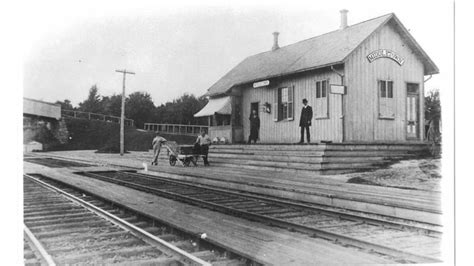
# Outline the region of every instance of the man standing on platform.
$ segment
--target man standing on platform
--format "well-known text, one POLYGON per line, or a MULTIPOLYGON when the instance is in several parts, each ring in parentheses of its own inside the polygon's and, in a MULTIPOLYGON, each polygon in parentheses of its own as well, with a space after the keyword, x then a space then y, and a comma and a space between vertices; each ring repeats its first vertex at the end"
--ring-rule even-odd
POLYGON ((304 132, 306 129, 307 142, 310 143, 310 132, 309 128, 310 128, 313 115, 312 107, 308 105, 308 103, 307 99, 303 99, 302 101, 303 103, 303 107, 301 113, 299 126, 301 127, 301 136, 299 144, 304 142, 304 132))
POLYGON ((207 166, 209 166, 208 157, 209 146, 211 145, 211 138, 207 135, 205 130, 202 130, 195 143, 195 150, 199 152, 202 156, 204 161, 204 165, 207 166))
POLYGON ((154 153, 153 158, 151 165, 157 165, 159 155, 162 144, 166 142, 167 140, 164 138, 158 135, 158 132, 156 136, 153 140, 152 143, 154 153))
POLYGON ((248 144, 250 144, 253 139, 254 143, 254 145, 259 137, 260 120, 257 113, 257 110, 253 109, 251 114, 249 118, 250 122, 250 133, 248 141, 248 144))

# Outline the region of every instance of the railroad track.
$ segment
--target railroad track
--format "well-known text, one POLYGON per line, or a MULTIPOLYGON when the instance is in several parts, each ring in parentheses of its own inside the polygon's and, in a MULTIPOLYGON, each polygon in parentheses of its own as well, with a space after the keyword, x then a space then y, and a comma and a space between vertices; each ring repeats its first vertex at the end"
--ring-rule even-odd
POLYGON ((425 263, 440 262, 441 233, 435 230, 400 224, 388 221, 349 214, 324 210, 302 204, 293 203, 264 196, 251 195, 184 182, 162 177, 119 171, 108 171, 106 172, 81 172, 77 174, 121 185, 160 196, 203 207, 236 216, 308 234, 314 237, 318 237, 336 242, 344 246, 352 246, 368 252, 378 253, 399 263, 425 263))
MULTIPOLYGON (((84 172, 80 174, 155 194, 161 196, 204 207, 240 217, 286 228, 333 241, 342 245, 351 246, 370 252, 374 252, 400 263, 439 262, 441 235, 437 225, 424 225, 391 217, 379 219, 372 216, 367 216, 363 213, 329 210, 321 206, 302 204, 269 196, 265 196, 227 190, 160 177, 127 172, 113 172, 84 172)), ((76 161, 53 158, 44 158, 44 160, 37 160, 32 162, 47 165, 54 164, 58 167, 64 167, 75 168, 69 164, 76 161)), ((80 172, 86 170, 77 168, 80 172)))
POLYGON ((43 165, 52 168, 74 167, 84 167, 93 166, 90 164, 82 163, 69 160, 58 159, 46 157, 30 156, 24 158, 24 161, 37 164, 43 165))
POLYGON ((24 222, 25 226, 24 255, 25 265, 86 264, 113 264, 117 263, 139 265, 212 265, 244 265, 253 263, 249 260, 238 256, 206 242, 200 236, 190 235, 128 210, 114 205, 99 198, 38 175, 24 175, 24 222))

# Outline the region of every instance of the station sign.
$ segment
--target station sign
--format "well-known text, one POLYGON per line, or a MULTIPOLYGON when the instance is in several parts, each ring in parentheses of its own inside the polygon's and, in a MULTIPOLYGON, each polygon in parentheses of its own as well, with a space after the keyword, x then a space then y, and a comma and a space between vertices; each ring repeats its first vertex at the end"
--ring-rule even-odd
POLYGON ((261 81, 253 83, 253 88, 257 88, 267 86, 270 84, 269 80, 263 80, 265 81, 261 81))
POLYGON ((342 85, 330 84, 330 93, 333 94, 343 94, 341 95, 345 94, 346 88, 346 86, 342 85))
POLYGON ((382 58, 387 58, 392 60, 396 62, 401 66, 404 64, 405 60, 400 56, 396 53, 390 50, 386 49, 381 49, 372 52, 369 54, 367 56, 368 61, 371 63, 376 60, 382 58))

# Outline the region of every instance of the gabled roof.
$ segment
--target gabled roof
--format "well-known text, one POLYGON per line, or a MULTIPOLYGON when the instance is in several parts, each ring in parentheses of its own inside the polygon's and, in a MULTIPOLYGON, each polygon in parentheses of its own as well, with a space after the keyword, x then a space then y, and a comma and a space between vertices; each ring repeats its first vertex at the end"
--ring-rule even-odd
POLYGON ((337 30, 289 45, 280 48, 274 51, 268 51, 248 57, 231 70, 208 89, 207 96, 216 96, 225 93, 234 86, 280 76, 296 73, 343 63, 346 58, 360 45, 370 36, 380 28, 393 19, 401 34, 413 50, 417 53, 424 63, 426 75, 438 73, 438 68, 421 48, 410 34, 393 13, 390 13, 373 19, 349 26, 343 30, 337 30))

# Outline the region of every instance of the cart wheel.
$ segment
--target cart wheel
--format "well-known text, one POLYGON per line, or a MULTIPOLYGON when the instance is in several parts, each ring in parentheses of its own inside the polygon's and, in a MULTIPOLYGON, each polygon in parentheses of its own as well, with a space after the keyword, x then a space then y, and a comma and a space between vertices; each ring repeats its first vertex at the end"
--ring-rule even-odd
POLYGON ((175 166, 176 164, 177 158, 175 156, 171 155, 169 157, 169 163, 171 166, 175 166))
POLYGON ((191 156, 191 161, 195 167, 196 165, 197 167, 197 158, 193 156, 192 158, 191 156))
POLYGON ((190 164, 190 160, 191 159, 188 158, 184 159, 183 163, 185 167, 188 167, 190 164))

